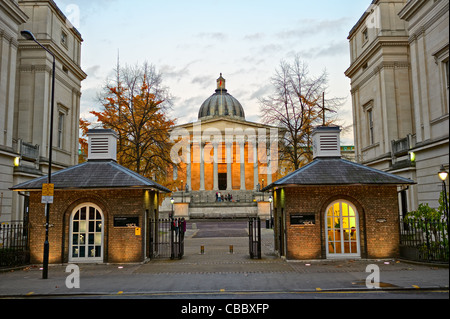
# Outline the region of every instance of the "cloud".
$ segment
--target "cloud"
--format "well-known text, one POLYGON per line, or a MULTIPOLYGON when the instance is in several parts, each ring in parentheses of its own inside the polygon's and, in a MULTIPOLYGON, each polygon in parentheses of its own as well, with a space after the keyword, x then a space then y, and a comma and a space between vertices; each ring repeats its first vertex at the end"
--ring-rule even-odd
POLYGON ((248 34, 243 37, 243 40, 250 41, 258 41, 263 39, 267 36, 263 33, 255 33, 253 34, 248 34))
POLYGON ((191 75, 190 74, 190 67, 194 64, 200 61, 201 60, 195 60, 188 63, 180 68, 177 68, 176 66, 165 64, 161 66, 160 70, 164 78, 171 79, 169 78, 174 78, 178 80, 178 83, 183 77, 191 75))
POLYGON ((299 27, 292 29, 279 32, 276 35, 276 37, 285 39, 296 38, 314 37, 321 33, 333 33, 340 32, 342 28, 344 28, 349 19, 349 18, 344 17, 337 19, 316 21, 318 20, 307 19, 300 21, 301 25, 299 27))
POLYGON ((270 93, 272 89, 272 85, 271 84, 267 84, 267 85, 262 86, 251 94, 250 99, 257 99, 261 98, 270 93))
MULTIPOLYGON (((341 56, 347 54, 349 49, 348 44, 345 40, 340 42, 333 42, 328 45, 322 46, 318 46, 296 52, 295 53, 300 55, 302 58, 309 59, 315 58, 328 57, 341 56)), ((291 51, 289 54, 293 54, 291 51)))
POLYGON ((192 81, 193 84, 197 84, 203 87, 210 85, 212 81, 213 77, 209 76, 197 76, 193 78, 192 81))
POLYGON ((228 37, 225 33, 219 32, 204 32, 197 34, 198 39, 199 38, 202 38, 210 40, 225 41, 229 38, 228 37))
POLYGON ((101 77, 100 73, 101 67, 100 65, 96 65, 89 67, 85 69, 86 74, 88 74, 89 78, 91 78, 100 79, 101 77))

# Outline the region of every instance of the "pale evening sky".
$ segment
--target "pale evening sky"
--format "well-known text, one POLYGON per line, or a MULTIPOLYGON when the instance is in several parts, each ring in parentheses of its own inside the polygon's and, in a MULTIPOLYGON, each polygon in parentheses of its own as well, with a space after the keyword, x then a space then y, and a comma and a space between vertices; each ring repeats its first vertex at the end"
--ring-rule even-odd
MULTIPOLYGON (((84 40, 82 47, 82 68, 89 76, 82 84, 81 116, 89 119, 89 111, 100 108, 96 96, 116 65, 119 50, 121 65, 134 65, 148 61, 164 74, 164 82, 175 99, 171 116, 178 118, 178 124, 196 121, 200 105, 215 91, 217 79, 221 72, 227 81, 228 92, 240 101, 246 112, 246 120, 259 122, 259 107, 258 98, 266 96, 270 91, 270 79, 282 59, 291 60, 297 53, 309 65, 311 75, 319 75, 325 68, 329 75, 329 96, 348 97, 339 114, 343 125, 352 125, 350 81, 343 73, 350 65, 349 44, 347 38, 349 32, 370 5, 371 0, 280 0, 276 1, 260 0, 229 0, 225 1, 195 0, 184 1, 180 0, 53 0, 79 30, 84 40)), ((353 144, 353 132, 343 135, 342 144, 353 144)))

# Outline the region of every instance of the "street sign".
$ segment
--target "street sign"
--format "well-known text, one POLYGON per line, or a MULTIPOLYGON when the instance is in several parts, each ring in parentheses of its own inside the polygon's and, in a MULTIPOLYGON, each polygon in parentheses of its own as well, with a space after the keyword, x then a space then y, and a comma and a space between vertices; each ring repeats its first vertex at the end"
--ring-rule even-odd
POLYGON ((54 184, 43 184, 42 187, 42 199, 41 203, 46 204, 51 204, 53 203, 54 191, 54 184))
POLYGON ((42 187, 42 196, 54 196, 54 184, 43 184, 42 187))

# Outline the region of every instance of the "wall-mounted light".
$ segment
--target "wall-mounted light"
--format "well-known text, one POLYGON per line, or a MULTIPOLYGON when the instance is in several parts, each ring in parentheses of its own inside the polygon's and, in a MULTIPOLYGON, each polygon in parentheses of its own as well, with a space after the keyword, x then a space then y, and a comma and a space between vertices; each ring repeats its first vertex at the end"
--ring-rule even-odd
POLYGON ((411 162, 415 162, 416 160, 416 154, 413 152, 409 152, 410 160, 411 162))
POLYGON ((19 167, 20 165, 20 157, 15 157, 14 161, 14 165, 15 167, 19 167))

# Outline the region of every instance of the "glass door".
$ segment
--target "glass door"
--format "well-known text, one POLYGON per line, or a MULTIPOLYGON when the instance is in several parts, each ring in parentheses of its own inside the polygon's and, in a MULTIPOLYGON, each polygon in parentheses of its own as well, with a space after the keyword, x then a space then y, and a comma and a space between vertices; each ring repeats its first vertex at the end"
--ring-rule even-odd
POLYGON ((69 262, 103 262, 103 226, 104 224, 103 215, 98 207, 92 204, 85 204, 75 209, 71 217, 70 232, 70 251, 69 262))
POLYGON ((358 214, 354 206, 350 203, 346 201, 336 201, 327 208, 326 217, 327 250, 327 258, 340 257, 360 257, 360 246, 358 214))

